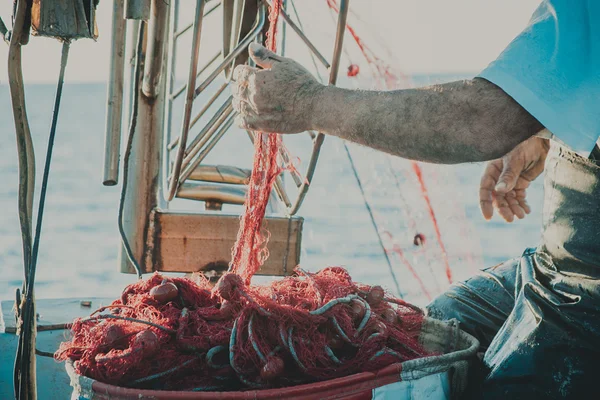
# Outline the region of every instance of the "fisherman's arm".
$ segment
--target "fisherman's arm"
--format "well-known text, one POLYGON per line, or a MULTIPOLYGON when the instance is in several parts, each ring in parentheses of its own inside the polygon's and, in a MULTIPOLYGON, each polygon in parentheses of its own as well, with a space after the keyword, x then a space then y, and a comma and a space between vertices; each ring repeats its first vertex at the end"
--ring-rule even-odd
POLYGON ((258 70, 245 66, 236 71, 237 88, 234 92, 234 106, 241 112, 240 125, 250 129, 284 133, 295 133, 307 130, 316 130, 406 158, 429 162, 449 164, 497 159, 525 140, 542 130, 543 126, 500 88, 483 79, 460 81, 418 89, 400 90, 386 92, 349 90, 319 84, 310 73, 294 61, 275 55, 262 47, 254 46, 249 51, 258 64, 270 70, 258 70))
POLYGON ((402 157, 421 161, 448 164, 491 160, 501 157, 525 140, 542 130, 543 126, 503 91, 487 80, 477 79, 453 82, 419 89, 400 90, 385 92, 354 91, 332 87, 326 87, 316 99, 313 117, 313 129, 333 135, 402 157))

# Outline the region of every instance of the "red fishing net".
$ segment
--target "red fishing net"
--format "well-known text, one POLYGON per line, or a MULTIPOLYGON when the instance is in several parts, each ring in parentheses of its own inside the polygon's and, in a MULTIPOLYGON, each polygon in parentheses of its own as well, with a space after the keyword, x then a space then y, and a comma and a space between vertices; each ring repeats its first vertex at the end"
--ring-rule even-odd
MULTIPOLYGON (((242 215, 237 240, 232 252, 231 271, 241 276, 246 284, 250 284, 250 279, 258 270, 268 256, 266 245, 269 236, 262 230, 262 223, 273 186, 277 177, 282 171, 278 158, 279 151, 283 144, 279 134, 267 134, 260 132, 254 132, 254 144, 255 150, 253 167, 244 206, 244 211, 242 215)), ((278 20, 283 0, 273 0, 269 13, 269 28, 267 34, 266 47, 276 52, 276 37, 278 20)))
POLYGON ((62 343, 55 356, 59 360, 71 359, 78 373, 106 383, 128 387, 180 390, 233 390, 287 386, 329 379, 363 371, 373 371, 387 365, 428 355, 418 341, 423 315, 419 309, 401 300, 386 295, 381 287, 356 284, 343 268, 331 267, 314 274, 297 269, 295 274, 267 286, 246 285, 238 275, 230 273, 223 276, 214 288, 203 275, 186 278, 165 278, 158 274, 128 286, 121 297, 109 306, 99 309, 88 318, 75 320, 72 327, 73 337, 71 341, 62 343))
MULTIPOLYGON (((419 309, 385 293, 381 287, 356 284, 343 268, 331 267, 311 274, 296 267, 294 275, 265 286, 250 285, 250 280, 268 255, 265 245, 269 236, 261 230, 264 214, 275 179, 282 172, 278 158, 282 143, 279 135, 256 132, 255 137, 255 159, 237 242, 233 250, 230 271, 220 279, 214 288, 202 274, 189 278, 166 278, 158 274, 127 287, 120 298, 84 319, 77 319, 72 326, 73 338, 61 345, 55 356, 59 360, 72 360, 78 373, 106 383, 128 387, 179 390, 214 391, 288 386, 329 379, 363 371, 377 370, 387 365, 428 355, 418 342, 423 314, 419 309)), ((275 35, 281 0, 274 0, 269 16, 270 28, 267 37, 267 46, 275 51, 275 35)))

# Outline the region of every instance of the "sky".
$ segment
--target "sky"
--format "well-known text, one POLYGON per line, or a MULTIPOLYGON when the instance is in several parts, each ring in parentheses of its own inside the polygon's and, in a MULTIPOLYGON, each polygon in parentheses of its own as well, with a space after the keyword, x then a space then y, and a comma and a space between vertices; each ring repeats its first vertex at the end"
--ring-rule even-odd
MULTIPOLYGON (((351 8, 372 31, 383 40, 401 69, 405 74, 475 73, 485 68, 524 27, 541 0, 350 0, 351 8)), ((108 74, 112 4, 111 0, 101 0, 97 12, 97 19, 100 35, 97 41, 81 40, 72 44, 66 81, 90 82, 106 81, 108 74)), ((59 71, 60 45, 56 40, 33 37, 24 50, 24 74, 26 82, 55 82, 59 71)), ((326 0, 295 0, 301 15, 306 15, 317 31, 320 23, 332 23, 324 7, 317 7, 326 0)), ((0 1, 0 16, 9 25, 12 1, 0 1)), ((6 61, 0 64, 0 84, 7 83, 6 61)), ((0 59, 7 60, 8 46, 0 45, 0 59)), ((312 39, 317 43, 329 39, 315 34, 312 39)), ((194 0, 181 0, 182 4, 193 5, 194 0)))

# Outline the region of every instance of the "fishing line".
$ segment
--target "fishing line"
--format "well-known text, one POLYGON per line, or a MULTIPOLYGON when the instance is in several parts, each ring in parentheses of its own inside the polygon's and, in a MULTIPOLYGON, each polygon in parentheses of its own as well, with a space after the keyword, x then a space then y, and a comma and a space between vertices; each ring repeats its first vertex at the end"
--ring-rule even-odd
MULTIPOLYGON (((422 175, 422 170, 417 162, 412 161, 411 164, 420 186, 421 193, 426 204, 431 221, 433 225, 437 241, 441 251, 445 266, 445 271, 448 282, 452 284, 452 273, 447 253, 441 235, 441 231, 430 199, 428 193, 427 188, 422 175)), ((368 63, 374 66, 383 79, 384 84, 389 88, 391 81, 397 82, 398 78, 390 69, 388 65, 384 64, 362 40, 358 35, 351 25, 346 25, 346 28, 353 38, 368 63)), ((327 0, 328 6, 337 13, 338 11, 337 0, 327 0)), ((407 81, 407 77, 401 74, 403 79, 407 81)))
MULTIPOLYGON (((294 0, 290 0, 291 5, 297 21, 298 25, 303 32, 305 32, 305 30, 298 12, 294 0)), ((323 83, 324 79, 321 74, 317 64, 316 59, 312 51, 309 51, 312 62, 320 82, 323 83)), ((284 21, 284 25, 285 27, 285 23, 284 21)))
POLYGON ((34 313, 33 292, 42 226, 51 162, 54 144, 65 73, 70 45, 70 41, 64 41, 62 48, 60 71, 55 99, 52 121, 45 162, 39 203, 37 213, 36 228, 31 259, 28 267, 26 287, 22 315, 17 357, 15 359, 15 368, 19 368, 18 383, 18 387, 15 386, 15 394, 17 399, 19 399, 27 397, 27 387, 30 382, 29 370, 29 366, 24 364, 29 362, 33 348, 29 343, 32 339, 33 328, 35 329, 34 319, 35 317, 34 313))
POLYGON ((378 239, 378 241, 381 247, 392 277, 400 298, 404 298, 404 295, 401 289, 393 268, 391 261, 380 234, 380 231, 372 210, 366 198, 366 195, 360 178, 357 172, 355 164, 346 142, 342 141, 351 166, 351 168, 356 180, 364 202, 366 208, 369 214, 371 222, 376 232, 378 239))

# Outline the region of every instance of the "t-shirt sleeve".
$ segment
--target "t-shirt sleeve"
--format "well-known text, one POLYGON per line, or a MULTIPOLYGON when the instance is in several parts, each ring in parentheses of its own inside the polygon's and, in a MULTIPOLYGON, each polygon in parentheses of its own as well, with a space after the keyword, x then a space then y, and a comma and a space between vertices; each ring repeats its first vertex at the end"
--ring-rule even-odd
POLYGON ((513 98, 562 142, 584 157, 588 157, 600 135, 600 0, 544 0, 534 13, 527 28, 509 44, 502 54, 485 69, 479 76, 497 85, 513 98))

